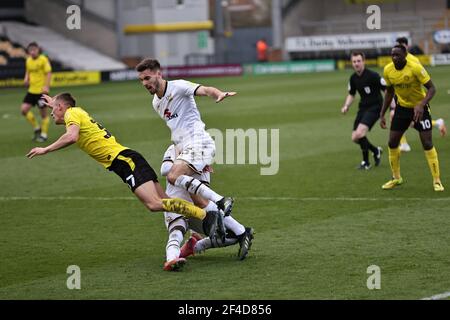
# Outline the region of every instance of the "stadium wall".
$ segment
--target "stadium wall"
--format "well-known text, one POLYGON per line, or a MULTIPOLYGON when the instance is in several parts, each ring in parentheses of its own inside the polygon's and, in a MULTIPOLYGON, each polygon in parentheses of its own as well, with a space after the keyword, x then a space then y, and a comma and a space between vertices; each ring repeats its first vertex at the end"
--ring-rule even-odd
MULTIPOLYGON (((38 0, 27 0, 25 3, 25 15, 27 20, 47 27, 71 39, 75 40, 95 49, 113 58, 118 58, 118 40, 116 36, 114 19, 111 20, 103 18, 87 11, 83 11, 80 30, 68 30, 66 23, 67 15, 66 11, 71 2, 66 1, 38 0)), ((108 2, 113 4, 113 1, 108 2)), ((112 10, 105 10, 110 12, 112 10)))

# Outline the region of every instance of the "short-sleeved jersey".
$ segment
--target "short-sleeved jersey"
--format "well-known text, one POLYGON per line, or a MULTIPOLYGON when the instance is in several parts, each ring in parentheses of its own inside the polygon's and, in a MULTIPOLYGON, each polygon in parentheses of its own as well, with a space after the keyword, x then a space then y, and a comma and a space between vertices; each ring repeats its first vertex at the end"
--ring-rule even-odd
POLYGON ((426 95, 423 85, 430 81, 431 79, 424 67, 420 64, 415 63, 407 59, 407 62, 403 69, 397 70, 392 62, 385 66, 384 71, 384 76, 387 86, 393 86, 398 99, 399 104, 404 107, 413 108, 423 100, 426 95))
POLYGON ((34 94, 42 94, 42 88, 45 86, 47 74, 52 71, 51 65, 47 57, 41 54, 35 59, 29 56, 26 60, 26 70, 29 75, 29 87, 28 92, 34 94))
POLYGON ((171 139, 174 144, 183 146, 185 143, 190 144, 193 139, 205 137, 206 138, 210 137, 205 130, 205 125, 202 120, 194 98, 195 92, 201 85, 184 80, 175 80, 171 81, 167 81, 167 83, 163 97, 160 99, 155 93, 153 100, 153 108, 166 123, 171 131, 171 139))
POLYGON ((420 60, 417 57, 410 53, 407 53, 406 59, 413 62, 420 64, 421 64, 420 60))
POLYGON ((113 136, 103 127, 93 119, 89 115, 86 111, 79 107, 71 107, 73 108, 68 108, 65 114, 64 119, 66 127, 73 125, 76 125, 80 127, 79 134, 79 138, 77 144, 81 149, 105 167, 108 168, 119 153, 127 148, 119 144, 113 136))
POLYGON ((384 80, 378 73, 371 70, 365 68, 362 74, 358 75, 355 71, 352 75, 349 82, 348 89, 349 94, 354 95, 358 92, 361 98, 359 105, 360 108, 367 108, 372 106, 377 105, 381 106, 383 102, 383 98, 380 92, 385 90, 385 86, 386 84, 384 80))

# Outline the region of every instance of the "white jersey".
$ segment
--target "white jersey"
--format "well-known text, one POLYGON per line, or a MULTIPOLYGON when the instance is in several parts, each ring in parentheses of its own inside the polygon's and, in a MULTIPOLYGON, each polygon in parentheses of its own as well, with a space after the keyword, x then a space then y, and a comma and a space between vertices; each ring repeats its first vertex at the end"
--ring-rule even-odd
POLYGON ((201 118, 200 113, 197 107, 194 97, 195 91, 201 85, 184 80, 167 81, 164 96, 160 99, 155 93, 153 101, 153 108, 166 123, 171 131, 171 139, 176 146, 181 150, 188 146, 203 144, 203 140, 210 142, 212 139, 209 134, 205 131, 205 125, 201 118))

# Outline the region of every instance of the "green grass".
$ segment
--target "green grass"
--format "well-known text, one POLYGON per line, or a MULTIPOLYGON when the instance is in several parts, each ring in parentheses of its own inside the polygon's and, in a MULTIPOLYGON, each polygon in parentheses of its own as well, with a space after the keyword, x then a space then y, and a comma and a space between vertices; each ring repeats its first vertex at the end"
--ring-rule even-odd
MULTIPOLYGON (((401 163, 405 185, 391 191, 381 191, 381 186, 390 176, 387 154, 387 131, 375 126, 368 138, 375 144, 383 146, 385 152, 381 166, 364 173, 354 169, 360 160, 360 149, 349 140, 357 106, 355 102, 347 116, 340 115, 350 71, 328 73, 207 79, 196 79, 201 83, 237 91, 238 95, 219 104, 208 98, 196 98, 207 128, 272 128, 280 130, 280 170, 276 176, 261 176, 259 165, 216 165, 212 184, 218 192, 236 197, 234 216, 244 224, 254 227, 257 233, 248 259, 241 262, 236 260, 237 246, 214 250, 190 259, 183 272, 169 273, 162 271, 167 235, 161 214, 148 213, 114 174, 106 171, 75 146, 31 160, 24 156, 35 144, 30 141, 31 129, 18 112, 24 89, 1 90, 0 95, 0 156, 2 163, 0 191, 0 299, 342 299, 416 299, 450 291, 450 236, 449 232, 450 138, 440 138, 435 129, 434 142, 439 154, 442 180, 448 190, 438 194, 432 190, 431 177, 416 131, 409 130, 407 136, 413 151, 402 156, 401 163), (68 290, 66 268, 73 263, 81 268, 81 290, 68 290), (381 267, 381 290, 367 290, 367 270, 372 263, 381 267)), ((55 90, 72 92, 83 106, 123 144, 140 152, 157 169, 169 140, 169 131, 151 108, 149 96, 136 81, 55 90)), ((450 124, 450 67, 429 69, 438 91, 431 104, 434 117, 443 117, 450 124)), ((54 141, 65 129, 51 124, 49 141, 54 141)))

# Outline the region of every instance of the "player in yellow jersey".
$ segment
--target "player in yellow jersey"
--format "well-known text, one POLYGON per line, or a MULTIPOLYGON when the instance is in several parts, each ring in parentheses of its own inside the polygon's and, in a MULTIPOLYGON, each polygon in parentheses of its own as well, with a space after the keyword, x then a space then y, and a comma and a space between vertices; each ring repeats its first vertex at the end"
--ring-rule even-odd
POLYGON ((435 191, 443 191, 444 189, 440 179, 439 164, 437 152, 432 143, 432 129, 429 103, 435 94, 436 90, 431 78, 423 66, 406 59, 407 52, 406 48, 400 45, 395 45, 391 52, 392 60, 384 69, 384 77, 387 87, 385 98, 382 109, 380 113, 380 124, 382 128, 386 129, 386 120, 384 115, 394 96, 396 93, 398 99, 394 116, 391 123, 389 141, 389 157, 393 178, 381 187, 386 190, 391 189, 403 183, 403 180, 400 174, 400 151, 399 146, 401 137, 409 127, 412 121, 414 122, 414 127, 419 133, 425 154, 433 179, 433 187, 435 191), (424 87, 427 89, 425 93, 424 87))
POLYGON ((51 65, 47 57, 41 54, 41 50, 36 42, 33 42, 28 45, 27 50, 29 55, 26 61, 26 71, 24 81, 25 86, 28 86, 28 91, 22 102, 21 108, 21 112, 32 126, 34 131, 34 135, 33 140, 40 142, 47 140, 50 119, 47 113, 47 108, 41 94, 48 94, 50 89, 51 73, 52 70, 51 65), (31 109, 34 105, 38 106, 41 117, 41 124, 39 125, 31 109))
POLYGON ((66 131, 58 140, 46 147, 36 147, 30 150, 26 157, 31 158, 36 156, 43 155, 60 149, 75 143, 84 151, 107 169, 116 173, 125 182, 140 201, 151 211, 162 211, 175 212, 183 215, 188 218, 192 217, 203 220, 203 228, 206 234, 214 237, 217 231, 222 238, 226 232, 217 227, 222 224, 222 215, 215 211, 205 211, 182 199, 170 199, 163 190, 159 183, 155 172, 143 157, 137 152, 125 147, 118 143, 113 135, 101 125, 90 117, 88 113, 81 108, 76 106, 76 102, 70 93, 61 93, 52 98, 47 95, 43 95, 47 105, 52 109, 52 116, 56 124, 66 126, 66 131))
MULTIPOLYGON (((408 52, 409 48, 409 40, 405 37, 400 37, 396 39, 396 44, 404 46, 407 51, 406 59, 416 63, 421 64, 420 60, 412 54, 408 52)), ((447 131, 446 127, 445 122, 442 118, 432 121, 432 126, 438 129, 442 137, 446 135, 447 131)), ((412 150, 406 139, 406 134, 404 134, 401 139, 400 144, 400 150, 403 152, 408 152, 412 150)), ((395 107, 395 103, 393 108, 391 104, 390 118, 391 122, 394 114, 395 107)))

